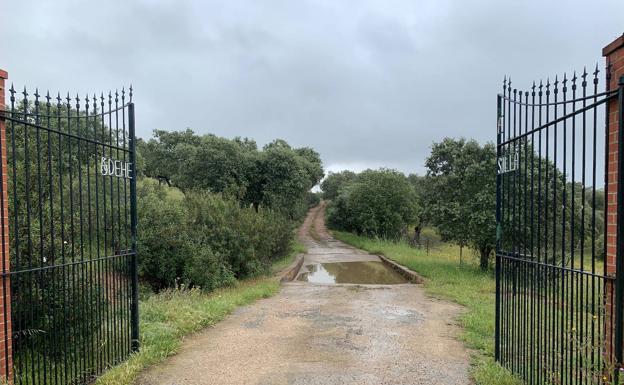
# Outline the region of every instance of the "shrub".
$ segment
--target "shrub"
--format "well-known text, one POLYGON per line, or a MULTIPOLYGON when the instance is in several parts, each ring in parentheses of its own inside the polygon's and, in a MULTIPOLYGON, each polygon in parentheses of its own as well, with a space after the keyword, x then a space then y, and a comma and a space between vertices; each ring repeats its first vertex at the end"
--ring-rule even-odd
POLYGON ((308 209, 316 206, 320 204, 321 197, 320 193, 316 193, 309 191, 307 194, 307 203, 308 209))
POLYGON ((407 226, 416 222, 419 208, 416 194, 413 187, 402 173, 393 170, 381 169, 379 170, 367 170, 358 175, 354 182, 343 187, 328 211, 328 221, 330 226, 339 229, 351 231, 370 236, 388 238, 397 238, 406 234, 407 226))
POLYGON ((187 194, 186 199, 191 221, 193 225, 191 232, 193 239, 201 245, 210 247, 214 253, 223 257, 229 268, 236 278, 250 277, 264 272, 273 260, 287 253, 292 237, 292 224, 281 215, 266 209, 261 209, 257 212, 252 209, 240 206, 236 201, 225 199, 218 195, 205 192, 196 192, 187 194))
POLYGON ((323 198, 327 200, 334 200, 339 196, 341 189, 350 184, 354 182, 357 177, 357 174, 351 171, 345 170, 337 173, 329 172, 326 178, 322 182, 320 187, 323 192, 323 198))
POLYGON ((201 287, 208 290, 233 283, 236 279, 254 276, 267 271, 272 262, 287 253, 293 236, 293 223, 275 211, 261 208, 257 211, 249 207, 243 207, 236 201, 217 194, 204 191, 194 191, 183 194, 175 188, 160 186, 152 180, 144 180, 138 190, 139 200, 139 230, 140 276, 156 290, 174 286, 178 283, 201 287))
POLYGON ((58 271, 48 270, 42 272, 40 278, 29 280, 15 280, 12 284, 13 307, 12 312, 13 322, 20 327, 13 337, 17 343, 17 354, 20 359, 28 359, 20 354, 24 351, 27 356, 28 347, 47 354, 54 359, 60 359, 66 354, 76 357, 83 353, 82 349, 94 339, 94 333, 102 326, 102 319, 97 315, 96 310, 106 308, 107 303, 102 282, 89 282, 87 276, 91 273, 85 268, 79 269, 67 268, 58 271), (55 349, 49 349, 52 344, 55 349))
POLYGON ((183 276, 184 268, 184 262, 187 256, 193 253, 188 236, 188 217, 187 210, 184 204, 184 195, 176 194, 174 189, 166 189, 151 180, 146 180, 139 183, 137 191, 138 233, 137 245, 139 254, 139 275, 156 290, 175 285, 176 280, 183 276))
POLYGON ((210 291, 223 286, 229 286, 235 283, 236 279, 228 264, 219 256, 214 254, 210 248, 197 242, 193 247, 194 251, 188 257, 184 266, 184 277, 195 286, 199 287, 205 290, 210 291))

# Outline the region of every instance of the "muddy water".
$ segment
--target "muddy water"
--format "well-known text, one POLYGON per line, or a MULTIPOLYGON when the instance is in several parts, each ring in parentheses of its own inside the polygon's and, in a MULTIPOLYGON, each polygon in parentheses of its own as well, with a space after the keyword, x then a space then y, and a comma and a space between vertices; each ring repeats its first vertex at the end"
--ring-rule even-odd
POLYGON ((309 264, 304 267, 307 271, 303 272, 299 275, 298 280, 314 283, 331 284, 402 284, 408 282, 402 275, 378 261, 358 261, 356 262, 344 262, 322 263, 309 264))

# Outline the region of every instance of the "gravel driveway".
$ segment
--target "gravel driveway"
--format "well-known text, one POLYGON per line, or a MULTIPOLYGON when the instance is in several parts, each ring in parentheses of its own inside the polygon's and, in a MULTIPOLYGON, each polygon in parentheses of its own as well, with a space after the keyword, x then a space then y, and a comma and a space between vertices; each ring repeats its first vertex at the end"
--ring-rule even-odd
MULTIPOLYGON (((188 385, 211 384, 270 385, 407 384, 471 384, 468 374, 469 354, 456 337, 459 331, 453 322, 461 310, 460 306, 426 297, 421 285, 407 283, 391 285, 315 284, 296 280, 285 284, 278 295, 241 308, 214 327, 188 337, 179 354, 144 372, 137 383, 141 385, 188 385)), ((324 205, 310 212, 298 235, 309 246, 303 268, 309 263, 368 261, 377 259, 331 238, 323 226, 324 205)))

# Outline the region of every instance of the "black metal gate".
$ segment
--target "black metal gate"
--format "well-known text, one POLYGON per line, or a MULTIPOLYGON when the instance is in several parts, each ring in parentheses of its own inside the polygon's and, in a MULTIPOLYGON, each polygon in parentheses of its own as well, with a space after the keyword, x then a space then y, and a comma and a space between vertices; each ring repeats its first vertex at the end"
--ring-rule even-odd
POLYGON ((496 305, 496 343, 495 352, 497 360, 530 384, 598 384, 616 381, 621 355, 621 311, 621 304, 613 305, 617 282, 614 274, 607 274, 606 258, 607 238, 607 203, 616 199, 609 191, 606 183, 609 164, 605 121, 608 117, 609 102, 623 94, 622 89, 599 91, 599 71, 597 67, 594 72, 535 83, 526 92, 513 88, 511 80, 505 80, 502 94, 498 96, 497 148, 498 162, 497 190, 496 305))
MULTIPOLYGON (((10 297, 10 316, 5 305, 5 319, 11 318, 13 375, 15 384, 86 384, 108 367, 121 361, 138 347, 138 315, 136 233, 136 197, 134 110, 132 90, 84 97, 41 96, 36 90, 30 98, 26 90, 17 93, 11 86, 10 105, 4 115, 6 123, 7 153, 0 156, 8 159, 8 200, 0 203, 9 209, 10 266, 3 266, 3 287, 12 289, 4 297, 5 304, 10 297)), ((5 364, 8 374, 10 363, 8 359, 5 364)))

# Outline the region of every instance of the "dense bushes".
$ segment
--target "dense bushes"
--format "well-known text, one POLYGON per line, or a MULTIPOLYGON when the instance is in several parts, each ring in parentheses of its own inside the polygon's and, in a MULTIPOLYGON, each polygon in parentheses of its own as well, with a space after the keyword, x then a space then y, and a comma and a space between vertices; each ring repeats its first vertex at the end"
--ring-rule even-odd
POLYGON ((252 276, 265 271, 272 261, 286 254, 293 236, 292 223, 280 214, 268 209, 261 209, 257 212, 251 208, 242 206, 232 198, 225 198, 220 194, 203 191, 193 191, 183 194, 178 189, 159 185, 155 180, 147 179, 139 183, 138 193, 139 230, 140 276, 156 290, 182 283, 210 290, 231 283, 236 279, 252 276))
POLYGON ((308 192, 307 197, 307 202, 308 208, 311 208, 316 206, 320 203, 321 199, 321 197, 320 193, 308 192))
POLYGON ((413 187, 402 173, 393 170, 381 169, 376 171, 372 170, 367 170, 357 175, 352 182, 343 185, 328 210, 328 223, 330 227, 337 229, 351 231, 364 235, 387 238, 397 238, 406 234, 407 226, 416 222, 419 208, 415 191, 413 187))
POLYGON ((321 187, 323 198, 327 200, 332 200, 337 198, 339 194, 341 189, 345 186, 353 182, 357 178, 357 174, 349 170, 345 170, 340 172, 330 172, 327 176, 322 182, 320 187, 321 187))
POLYGON ((279 212, 291 219, 303 218, 307 210, 307 193, 323 178, 323 169, 319 154, 310 148, 293 148, 283 140, 275 140, 259 150, 253 140, 236 138, 232 140, 211 135, 196 135, 193 131, 169 132, 156 130, 153 139, 139 142, 139 150, 144 166, 140 169, 146 176, 159 179, 186 192, 196 190, 211 191, 236 200, 243 205, 252 205, 257 211, 261 206, 279 212))
POLYGON ((153 139, 139 142, 139 171, 144 178, 138 192, 139 212, 139 230, 140 276, 156 290, 174 285, 178 282, 201 287, 209 290, 265 271, 272 261, 286 254, 294 234, 293 225, 304 216, 308 208, 318 197, 310 195, 310 190, 324 176, 320 155, 310 148, 293 148, 283 140, 276 140, 259 149, 253 140, 237 138, 231 140, 210 135, 197 135, 191 130, 178 132, 155 131, 153 139))

